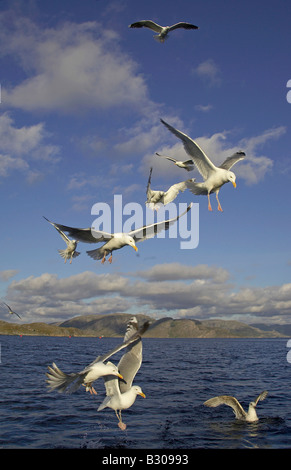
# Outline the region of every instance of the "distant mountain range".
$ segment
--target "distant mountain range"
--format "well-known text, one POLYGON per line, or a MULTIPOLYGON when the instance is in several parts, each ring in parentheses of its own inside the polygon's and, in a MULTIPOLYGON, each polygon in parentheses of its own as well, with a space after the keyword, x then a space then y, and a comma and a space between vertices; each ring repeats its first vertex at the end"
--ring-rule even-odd
MULTIPOLYGON (((287 337, 288 333, 276 331, 275 329, 269 330, 257 327, 248 325, 237 321, 229 321, 217 319, 200 321, 193 319, 174 319, 170 317, 165 317, 158 320, 145 315, 136 315, 140 323, 150 319, 151 325, 144 337, 163 338, 270 338, 287 337)), ((0 321, 0 335, 24 335, 47 336, 87 336, 96 337, 100 336, 111 337, 123 337, 125 332, 126 324, 133 315, 122 313, 114 314, 78 316, 66 321, 52 324, 37 322, 27 324, 11 323, 0 321)))

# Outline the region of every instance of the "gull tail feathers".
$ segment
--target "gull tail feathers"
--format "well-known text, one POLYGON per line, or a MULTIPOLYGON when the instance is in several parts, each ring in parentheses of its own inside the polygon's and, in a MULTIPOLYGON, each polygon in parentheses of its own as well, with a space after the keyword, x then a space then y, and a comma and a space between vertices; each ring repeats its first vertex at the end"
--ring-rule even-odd
POLYGON ((66 392, 71 393, 78 389, 83 381, 83 376, 77 373, 66 374, 59 369, 55 363, 52 364, 53 367, 48 366, 50 373, 46 373, 48 380, 47 379, 48 386, 52 391, 56 390, 61 393, 62 392, 66 392))
POLYGON ((97 410, 98 411, 100 411, 107 407, 108 404, 111 399, 111 396, 107 396, 100 405, 97 410))
POLYGON ((98 260, 102 259, 104 255, 104 251, 103 247, 96 249, 87 251, 87 254, 93 259, 98 260))
MULTIPOLYGON (((68 254, 67 250, 65 249, 59 249, 58 251, 60 255, 63 259, 66 259, 70 257, 68 254)), ((75 253, 71 256, 74 258, 75 258, 81 254, 80 252, 73 252, 75 253)))

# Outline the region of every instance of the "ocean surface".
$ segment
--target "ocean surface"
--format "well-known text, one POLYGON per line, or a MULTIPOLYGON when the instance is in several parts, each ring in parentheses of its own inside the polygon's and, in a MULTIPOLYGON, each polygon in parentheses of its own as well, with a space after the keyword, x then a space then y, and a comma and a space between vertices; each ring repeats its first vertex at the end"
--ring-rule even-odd
MULTIPOLYGON (((287 339, 143 339, 143 362, 134 382, 141 386, 146 395, 145 399, 138 396, 133 406, 123 412, 123 421, 128 425, 125 432, 118 428, 115 413, 109 408, 97 413, 97 409, 106 394, 102 378, 94 383, 98 396, 91 396, 83 387, 73 394, 63 394, 48 391, 45 381, 47 366, 54 362, 66 373, 79 371, 101 353, 108 351, 121 341, 117 338, 101 338, 0 336, 0 448, 5 449, 238 449, 256 448, 269 449, 291 449, 291 365, 287 360, 287 339), (257 405, 258 422, 249 424, 237 421, 230 407, 208 408, 202 405, 204 401, 214 396, 224 394, 235 396, 245 408, 262 390, 268 390, 268 397, 257 405)), ((122 351, 112 358, 112 362, 118 363, 122 351)))

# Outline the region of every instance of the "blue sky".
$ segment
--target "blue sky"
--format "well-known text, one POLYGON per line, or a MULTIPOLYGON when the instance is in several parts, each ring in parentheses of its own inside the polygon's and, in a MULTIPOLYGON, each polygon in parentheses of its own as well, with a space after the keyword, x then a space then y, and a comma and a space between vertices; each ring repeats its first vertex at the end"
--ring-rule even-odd
MULTIPOLYGON (((1 93, 0 116, 0 195, 1 199, 0 296, 22 315, 22 321, 57 321, 84 314, 124 312, 162 316, 235 319, 246 322, 289 323, 291 313, 290 188, 291 165, 290 140, 291 105, 287 100, 287 82, 291 78, 290 55, 290 5, 284 1, 187 1, 159 0, 143 2, 134 0, 107 1, 103 0, 4 2, 0 3, 0 72, 1 93), (187 190, 178 196, 176 203, 199 203, 199 245, 193 250, 181 250, 179 239, 152 239, 139 244, 138 255, 128 246, 113 254, 113 264, 94 262, 85 252, 93 247, 79 242, 78 249, 83 254, 65 265, 57 250, 64 247, 64 243, 54 228, 43 219, 43 215, 56 222, 75 227, 90 227, 95 217, 90 211, 94 203, 105 202, 113 209, 114 195, 121 194, 124 204, 136 202, 144 206, 149 167, 153 165, 152 188, 165 190, 174 183, 193 177, 200 181, 201 177, 197 171, 190 174, 155 156, 155 152, 166 153, 180 159, 188 158, 181 144, 160 122, 160 117, 197 141, 215 163, 219 164, 236 150, 244 150, 247 158, 233 167, 237 180, 237 189, 228 184, 220 190, 220 199, 224 212, 219 214, 214 195, 212 199, 213 213, 207 211, 207 198, 195 196, 187 190), (130 29, 127 25, 142 19, 151 19, 163 25, 186 21, 200 26, 196 31, 174 30, 164 44, 157 43, 149 29, 130 29)), ((20 321, 7 316, 6 310, 0 310, 1 320, 20 321)))

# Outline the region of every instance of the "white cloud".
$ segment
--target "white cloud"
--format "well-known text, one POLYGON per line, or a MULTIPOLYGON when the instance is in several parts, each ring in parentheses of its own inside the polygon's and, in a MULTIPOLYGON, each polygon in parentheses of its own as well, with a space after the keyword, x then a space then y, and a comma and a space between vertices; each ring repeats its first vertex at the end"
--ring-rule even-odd
POLYGON ((57 156, 59 150, 57 146, 45 143, 48 136, 43 123, 30 126, 16 127, 13 119, 6 112, 0 116, 0 176, 7 177, 13 171, 20 171, 25 172, 28 182, 32 182, 40 178, 41 171, 34 167, 37 161, 43 163, 56 162, 57 156))
POLYGON ((4 104, 26 110, 56 110, 66 113, 79 113, 88 109, 109 109, 118 106, 125 106, 149 108, 148 90, 143 77, 137 70, 137 64, 124 52, 119 48, 117 34, 113 31, 102 29, 101 25, 93 21, 79 24, 67 22, 58 27, 42 29, 26 18, 18 18, 16 14, 14 20, 4 27, 0 36, 2 46, 7 54, 11 54, 20 59, 20 64, 28 77, 20 83, 9 88, 2 86, 2 99, 4 104))
POLYGON ((202 79, 207 81, 210 86, 218 86, 222 83, 221 76, 221 72, 218 66, 213 59, 209 59, 202 62, 194 69, 193 68, 193 73, 198 76, 202 79))
POLYGON ((18 270, 13 269, 10 269, 6 270, 0 271, 0 280, 4 281, 8 281, 18 273, 18 270))

